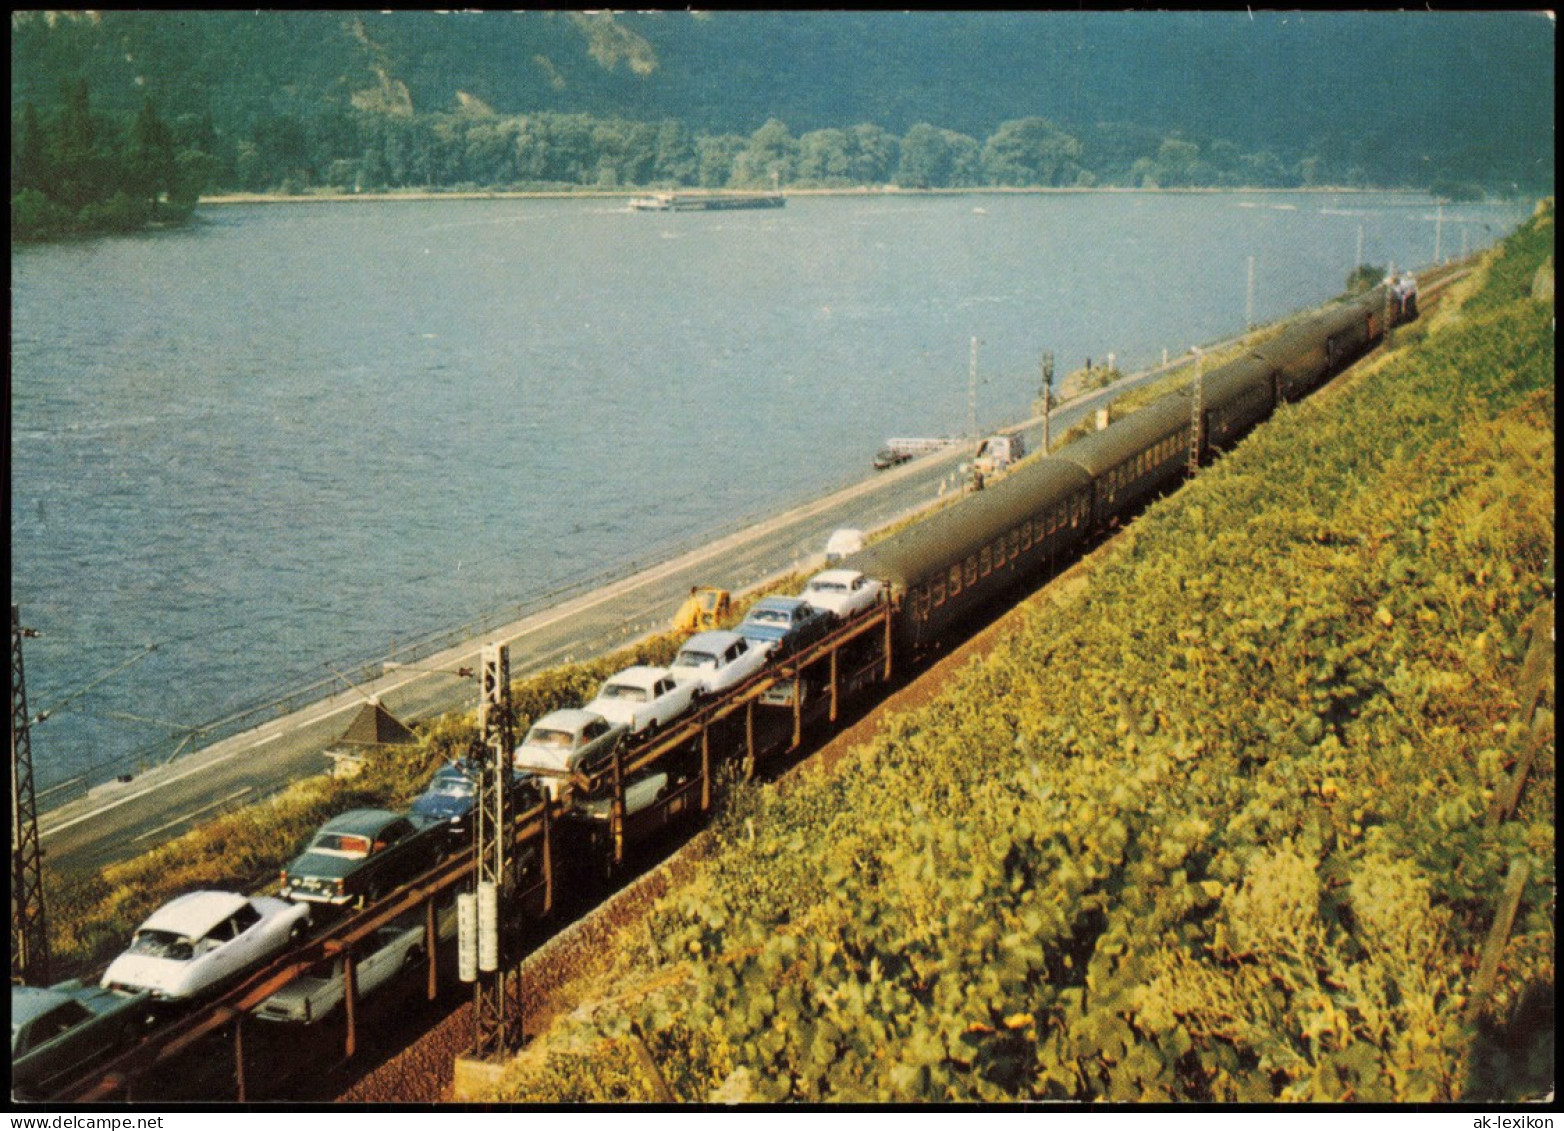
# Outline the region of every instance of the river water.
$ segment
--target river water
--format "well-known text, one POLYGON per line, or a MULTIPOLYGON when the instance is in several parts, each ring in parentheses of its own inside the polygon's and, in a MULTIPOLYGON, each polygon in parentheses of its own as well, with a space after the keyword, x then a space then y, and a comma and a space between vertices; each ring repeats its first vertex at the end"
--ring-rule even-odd
POLYGON ((1492 243, 1526 214, 1520 205, 1445 206, 1406 196, 1237 193, 794 197, 782 211, 634 214, 619 200, 405 201, 206 207, 189 229, 12 249, 12 598, 38 636, 24 645, 29 710, 51 715, 31 733, 39 789, 83 775, 96 782, 201 743, 210 723, 323 681, 351 677, 359 664, 586 578, 622 571, 859 476, 887 435, 959 434, 968 426, 971 341, 976 337, 979 425, 1021 418, 1037 394, 1040 353, 1052 350, 1059 378, 1089 357, 1135 368, 1241 330, 1249 310, 1262 322, 1338 293, 1359 254, 1370 263, 1420 264, 1492 243))

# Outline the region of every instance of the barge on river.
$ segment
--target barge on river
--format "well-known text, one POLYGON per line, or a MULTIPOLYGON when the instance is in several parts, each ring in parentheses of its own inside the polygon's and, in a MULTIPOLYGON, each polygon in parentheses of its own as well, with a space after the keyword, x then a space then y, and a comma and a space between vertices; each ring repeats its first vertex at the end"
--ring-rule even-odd
POLYGON ((779 194, 688 193, 660 192, 630 199, 630 208, 639 211, 684 211, 780 208, 785 205, 785 198, 779 194))

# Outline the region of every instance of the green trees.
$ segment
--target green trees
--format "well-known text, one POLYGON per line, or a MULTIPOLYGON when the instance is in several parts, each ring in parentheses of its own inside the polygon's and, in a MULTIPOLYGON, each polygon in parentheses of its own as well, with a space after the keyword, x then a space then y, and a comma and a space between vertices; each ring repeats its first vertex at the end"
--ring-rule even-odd
POLYGON ((910 188, 967 187, 981 184, 983 175, 982 156, 978 143, 968 136, 920 122, 909 130, 901 145, 901 157, 894 179, 899 186, 910 188))
MULTIPOLYGON (((1361 182, 1365 175, 1350 147, 1325 139, 1322 152, 1288 162, 1268 150, 1248 152, 1229 140, 1166 135, 1131 122, 1100 122, 1073 132, 1038 116, 1006 120, 981 140, 924 120, 898 136, 873 123, 816 128, 799 135, 775 116, 748 135, 698 133, 676 118, 650 122, 595 114, 540 111, 510 116, 468 107, 457 112, 393 114, 342 108, 272 113, 253 118, 241 134, 219 135, 210 113, 183 113, 166 123, 149 97, 135 114, 116 119, 93 111, 84 81, 62 85, 57 107, 46 111, 24 102, 12 115, 13 235, 26 239, 90 230, 119 230, 186 217, 205 188, 255 192, 380 191, 403 189, 634 189, 652 186, 774 190, 788 186, 842 188, 890 185, 912 189, 1126 186, 1137 187, 1242 186, 1267 187, 1361 182)), ((1470 185, 1441 185, 1452 196, 1476 192, 1470 185)))
POLYGON ((1003 122, 983 147, 982 166, 989 183, 1008 186, 1057 186, 1073 184, 1080 172, 1081 144, 1077 139, 1039 116, 1003 122))
POLYGON ((41 115, 30 102, 12 115, 11 230, 14 239, 50 238, 76 233, 135 230, 152 221, 169 222, 187 218, 215 165, 212 155, 197 147, 204 141, 201 120, 191 124, 183 149, 174 131, 161 119, 151 99, 145 99, 136 117, 126 125, 93 113, 85 81, 68 84, 62 93, 62 107, 51 115, 41 115))

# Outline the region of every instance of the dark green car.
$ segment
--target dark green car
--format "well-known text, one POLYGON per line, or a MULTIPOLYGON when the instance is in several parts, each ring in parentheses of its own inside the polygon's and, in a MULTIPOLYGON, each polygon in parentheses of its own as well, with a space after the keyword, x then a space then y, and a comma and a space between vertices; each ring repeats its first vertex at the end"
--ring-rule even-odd
POLYGON ((444 823, 380 809, 354 809, 331 819, 317 832, 306 850, 283 870, 281 896, 296 901, 340 906, 374 901, 432 866, 442 853, 444 823))
POLYGON ((95 1064, 134 1043, 153 1023, 152 995, 145 991, 133 993, 90 986, 74 979, 48 988, 13 985, 11 989, 11 1098, 26 1101, 43 1099, 95 1064))

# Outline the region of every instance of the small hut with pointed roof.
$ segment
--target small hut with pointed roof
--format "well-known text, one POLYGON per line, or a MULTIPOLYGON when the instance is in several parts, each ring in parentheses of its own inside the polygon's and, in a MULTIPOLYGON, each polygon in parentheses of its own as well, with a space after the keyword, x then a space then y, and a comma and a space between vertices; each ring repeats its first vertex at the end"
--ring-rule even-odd
POLYGON ((359 773, 368 754, 379 747, 415 744, 419 741, 417 735, 388 711, 381 703, 377 695, 369 698, 344 733, 325 753, 332 764, 331 776, 341 778, 350 777, 359 773))

